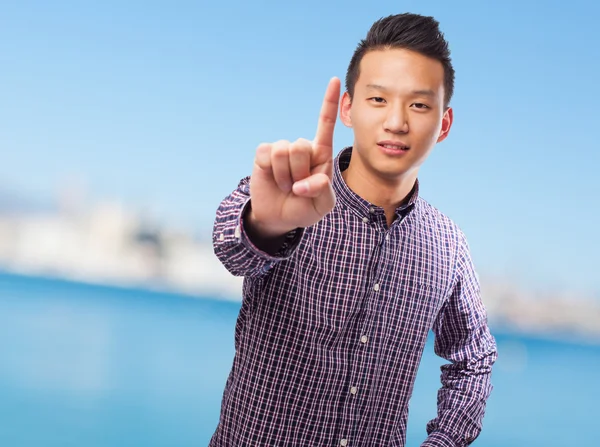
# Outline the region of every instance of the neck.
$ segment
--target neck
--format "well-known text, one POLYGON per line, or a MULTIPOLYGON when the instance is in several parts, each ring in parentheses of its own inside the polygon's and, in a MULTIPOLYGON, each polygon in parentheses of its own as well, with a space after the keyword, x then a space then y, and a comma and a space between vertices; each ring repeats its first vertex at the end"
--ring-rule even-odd
POLYGON ((395 220, 396 216, 395 212, 398 207, 408 200, 408 197, 414 186, 417 176, 417 170, 409 172, 402 176, 391 178, 386 178, 371 172, 359 163, 353 162, 359 157, 352 157, 348 168, 342 172, 342 176, 348 187, 358 195, 365 200, 376 206, 383 208, 384 210, 388 226, 395 220))

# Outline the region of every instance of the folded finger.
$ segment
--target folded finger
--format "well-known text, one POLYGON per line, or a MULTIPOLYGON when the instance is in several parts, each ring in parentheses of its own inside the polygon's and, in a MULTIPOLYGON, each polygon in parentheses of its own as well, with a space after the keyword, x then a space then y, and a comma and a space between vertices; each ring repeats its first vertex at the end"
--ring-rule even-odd
POLYGON ((299 139, 290 145, 289 158, 292 181, 296 182, 304 179, 310 175, 311 154, 312 146, 310 141, 303 139, 299 139))
POLYGON ((290 142, 282 140, 272 144, 271 155, 271 165, 274 179, 280 190, 287 193, 291 191, 293 182, 291 176, 289 156, 289 152, 290 142))

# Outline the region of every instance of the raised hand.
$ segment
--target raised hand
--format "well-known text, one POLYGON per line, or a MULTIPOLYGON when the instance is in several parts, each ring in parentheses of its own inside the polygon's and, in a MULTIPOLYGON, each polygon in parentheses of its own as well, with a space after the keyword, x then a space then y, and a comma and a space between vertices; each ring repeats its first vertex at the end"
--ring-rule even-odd
POLYGON ((318 122, 316 135, 313 141, 299 139, 292 143, 283 140, 273 143, 264 143, 258 146, 250 183, 251 208, 246 220, 254 233, 263 238, 275 238, 283 235, 294 229, 307 227, 319 221, 335 206, 335 196, 332 186, 333 164, 333 138, 340 97, 340 79, 332 78, 326 91, 318 122))

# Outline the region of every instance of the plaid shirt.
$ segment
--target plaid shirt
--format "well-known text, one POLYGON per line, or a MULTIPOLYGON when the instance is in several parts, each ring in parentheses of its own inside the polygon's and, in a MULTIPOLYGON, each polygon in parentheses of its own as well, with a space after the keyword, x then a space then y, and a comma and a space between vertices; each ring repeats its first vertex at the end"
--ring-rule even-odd
POLYGON ((495 341, 488 330, 486 314, 465 236, 452 221, 418 196, 418 181, 407 204, 396 211, 397 219, 388 228, 383 209, 366 202, 347 187, 340 172, 350 164, 351 148, 347 148, 336 157, 333 184, 337 199, 334 209, 315 225, 290 233, 280 251, 274 257, 257 249, 244 232, 242 215, 249 201, 249 177, 242 180, 237 189, 219 205, 212 238, 216 255, 233 275, 244 275, 243 300, 235 330, 236 355, 224 391, 220 421, 209 446, 321 446, 400 447, 405 445, 409 401, 429 330, 435 333, 435 353, 451 362, 442 368, 437 417, 426 425, 428 436, 423 446, 466 446, 479 435, 486 402, 492 388, 489 377, 497 355, 495 341))

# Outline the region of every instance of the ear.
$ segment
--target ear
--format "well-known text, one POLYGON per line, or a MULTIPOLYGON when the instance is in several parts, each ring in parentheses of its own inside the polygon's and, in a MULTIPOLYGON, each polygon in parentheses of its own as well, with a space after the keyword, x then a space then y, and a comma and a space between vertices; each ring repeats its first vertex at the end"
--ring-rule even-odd
POLYGON ((352 105, 350 95, 346 90, 343 95, 341 99, 340 112, 340 119, 345 126, 351 128, 352 126, 351 113, 350 113, 352 105))
POLYGON ((448 107, 443 116, 442 121, 442 126, 438 137, 437 142, 438 143, 444 140, 448 135, 453 122, 453 109, 450 107, 448 107))

